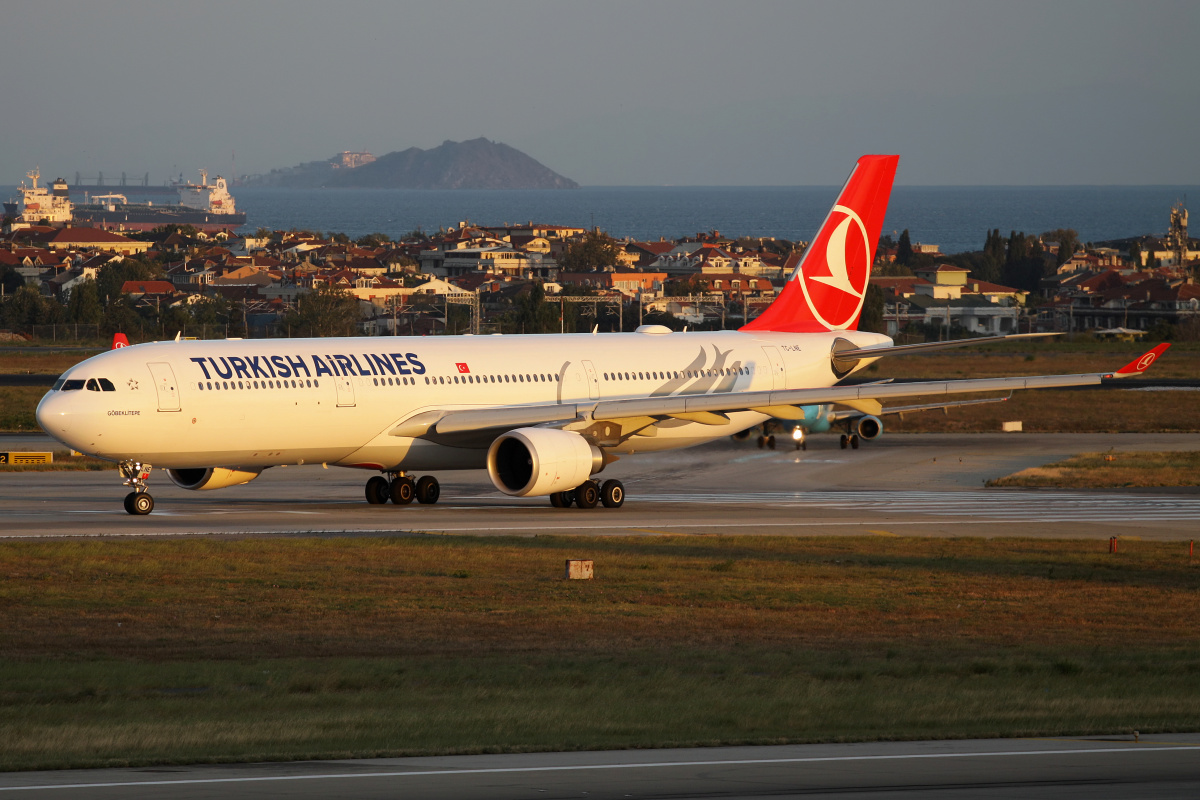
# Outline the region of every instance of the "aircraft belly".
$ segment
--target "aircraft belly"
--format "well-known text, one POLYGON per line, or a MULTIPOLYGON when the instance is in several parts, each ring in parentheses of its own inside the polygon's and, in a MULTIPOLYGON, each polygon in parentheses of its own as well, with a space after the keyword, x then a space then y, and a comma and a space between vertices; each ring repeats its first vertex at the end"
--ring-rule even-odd
POLYGON ((427 470, 486 469, 487 449, 450 447, 419 439, 387 436, 388 441, 377 441, 356 450, 337 461, 339 466, 394 470, 400 471, 427 470))

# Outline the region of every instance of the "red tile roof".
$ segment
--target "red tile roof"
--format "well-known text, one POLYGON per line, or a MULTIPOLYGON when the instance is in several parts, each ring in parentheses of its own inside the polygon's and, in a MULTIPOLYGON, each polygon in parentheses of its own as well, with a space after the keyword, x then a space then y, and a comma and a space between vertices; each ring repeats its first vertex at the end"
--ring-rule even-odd
POLYGON ((165 295, 174 294, 175 288, 173 284, 167 281, 162 281, 152 280, 150 281, 128 281, 124 282, 121 288, 121 293, 140 294, 163 294, 165 295))

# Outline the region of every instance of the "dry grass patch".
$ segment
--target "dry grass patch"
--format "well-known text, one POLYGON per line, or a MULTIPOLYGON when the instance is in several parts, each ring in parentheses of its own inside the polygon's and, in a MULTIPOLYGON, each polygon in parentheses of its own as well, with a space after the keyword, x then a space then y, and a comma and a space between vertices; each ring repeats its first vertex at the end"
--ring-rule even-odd
POLYGON ((1186 559, 1186 544, 1137 542, 1110 556, 1104 543, 970 539, 701 537, 524 539, 411 536, 396 538, 0 542, 0 643, 0 768, 730 743, 1149 731, 1190 728, 1200 715, 1200 630, 1193 624, 1200 570, 1186 559), (594 558, 596 581, 561 580, 565 557, 594 558))
MULTIPOLYGON (((1074 374, 1110 371, 1119 368, 1151 348, 1153 343, 1109 343, 1087 342, 1073 343, 1058 341, 1042 343, 1020 342, 1002 346, 983 346, 890 358, 868 369, 868 374, 903 379, 953 379, 971 377, 992 377, 1043 374, 1074 374)), ((1200 379, 1200 347, 1193 343, 1181 343, 1173 345, 1147 374, 1153 379, 1200 379)))
POLYGON ((34 346, 25 349, 0 353, 0 374, 48 374, 59 375, 86 359, 103 352, 105 348, 83 351, 76 350, 68 351, 61 351, 45 349, 34 346))
MULTIPOLYGON (((1074 390, 1041 390, 1017 391, 1006 402, 951 408, 947 412, 929 411, 905 415, 903 419, 892 416, 885 417, 887 432, 932 433, 1000 432, 1003 421, 1021 420, 1024 432, 1110 433, 1193 432, 1200 430, 1200 415, 1196 411, 1200 396, 1197 391, 1130 391, 1126 389, 1095 388, 1074 390)), ((917 398, 893 401, 892 405, 942 402, 972 397, 961 395, 917 398)))
POLYGON ((1085 453, 1060 462, 1023 470, 1008 476, 989 482, 988 486, 1084 488, 1171 487, 1200 486, 1200 452, 1112 453, 1085 453))
POLYGON ((590 647, 737 646, 769 642, 810 646, 883 646, 895 642, 1089 646, 1115 640, 1147 644, 1200 643, 1200 630, 1189 623, 1200 572, 1177 558, 1176 546, 1146 543, 1114 559, 1094 542, 994 543, 985 540, 724 538, 614 539, 438 537, 399 538, 37 542, 0 542, 0 596, 6 651, 41 656, 171 659, 324 656, 389 656, 419 653, 557 652, 574 650, 583 631, 590 647), (597 581, 561 581, 563 559, 582 553, 596 561, 597 581), (1139 593, 1139 615, 1125 613, 1131 588, 1139 593))

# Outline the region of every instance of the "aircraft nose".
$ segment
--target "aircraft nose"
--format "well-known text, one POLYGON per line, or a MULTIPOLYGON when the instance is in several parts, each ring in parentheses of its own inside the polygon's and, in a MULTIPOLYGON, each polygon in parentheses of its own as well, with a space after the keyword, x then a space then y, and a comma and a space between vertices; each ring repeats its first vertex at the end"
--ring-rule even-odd
POLYGON ((71 413, 69 398, 64 396, 61 392, 51 391, 45 395, 39 403, 35 413, 37 423, 47 434, 64 443, 77 417, 71 413))

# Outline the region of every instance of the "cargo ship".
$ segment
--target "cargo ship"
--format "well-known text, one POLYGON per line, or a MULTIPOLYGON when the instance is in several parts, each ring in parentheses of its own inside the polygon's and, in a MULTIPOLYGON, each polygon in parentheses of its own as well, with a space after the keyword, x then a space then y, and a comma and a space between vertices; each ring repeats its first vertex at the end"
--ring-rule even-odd
POLYGON ((179 196, 178 204, 129 203, 124 195, 112 194, 93 196, 88 203, 76 205, 74 211, 75 222, 98 227, 120 230, 149 230, 168 224, 189 225, 204 231, 233 230, 245 224, 247 214, 236 210, 235 200, 229 192, 225 179, 219 176, 210 185, 207 171, 201 169, 201 184, 185 183, 175 185, 179 196))
MULTIPOLYGON (((27 174, 33 185, 28 187, 23 183, 19 189, 21 200, 17 208, 20 221, 32 225, 45 222, 57 226, 72 224, 116 230, 149 230, 166 225, 189 225, 205 231, 233 230, 245 224, 246 214, 237 210, 224 178, 217 176, 214 183, 209 184, 207 170, 201 170, 201 184, 183 183, 175 185, 180 200, 174 204, 130 203, 124 194, 95 195, 82 204, 73 204, 69 197, 69 187, 63 179, 56 179, 50 187, 38 186, 40 173, 35 170, 27 174)), ((5 203, 6 212, 10 204, 5 203)))

